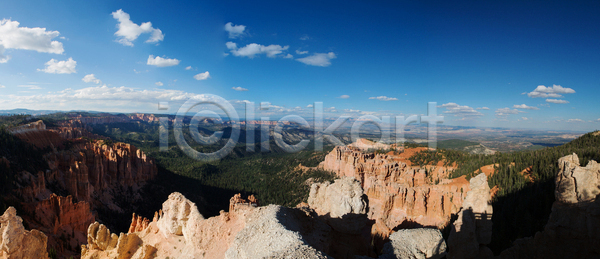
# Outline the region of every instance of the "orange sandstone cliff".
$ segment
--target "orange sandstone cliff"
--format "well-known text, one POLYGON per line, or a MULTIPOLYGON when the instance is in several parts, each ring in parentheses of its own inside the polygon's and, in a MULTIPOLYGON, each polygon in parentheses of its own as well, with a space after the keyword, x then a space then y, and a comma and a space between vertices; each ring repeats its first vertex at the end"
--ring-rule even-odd
MULTIPOLYGON (((318 168, 336 173, 339 177, 354 177, 360 182, 365 194, 368 198, 368 218, 375 221, 372 230, 372 234, 381 236, 384 240, 394 229, 409 227, 427 226, 444 227, 449 223, 451 215, 457 213, 461 207, 466 193, 469 189, 469 183, 464 177, 453 179, 444 179, 449 174, 445 168, 437 168, 433 170, 410 167, 399 155, 367 153, 349 145, 335 147, 325 158, 318 168)), ((411 150, 403 150, 407 152, 411 150)))

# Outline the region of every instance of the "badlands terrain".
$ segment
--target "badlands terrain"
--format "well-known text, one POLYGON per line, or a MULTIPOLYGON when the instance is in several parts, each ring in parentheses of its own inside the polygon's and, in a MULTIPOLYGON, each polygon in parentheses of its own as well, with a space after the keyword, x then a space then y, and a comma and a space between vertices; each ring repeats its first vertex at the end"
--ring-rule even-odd
MULTIPOLYGON (((250 171, 256 161, 263 161, 262 168, 267 171, 281 159, 291 165, 279 167, 274 175, 298 187, 269 196, 262 182, 244 181, 245 172, 238 172, 242 184, 221 176, 229 174, 228 169, 245 170, 218 164, 204 164, 192 169, 203 173, 196 175, 176 174, 176 149, 165 155, 145 148, 144 131, 124 133, 111 130, 131 122, 138 129, 157 127, 154 115, 136 114, 124 116, 89 117, 68 115, 59 120, 28 120, 2 129, 0 161, 3 214, 0 218, 0 258, 445 258, 597 258, 600 254, 600 166, 597 162, 600 138, 598 132, 587 134, 563 146, 521 153, 472 155, 456 150, 433 150, 412 144, 398 143, 389 145, 361 139, 344 146, 329 147, 323 154, 311 152, 305 156, 278 154, 255 157, 239 152, 237 158, 225 159, 226 163, 241 163, 250 171), (129 143, 117 142, 129 138, 142 145, 147 152, 129 143), (160 155, 160 159, 152 158, 149 153, 160 155)), ((302 135, 297 132, 287 135, 291 140, 302 135)))

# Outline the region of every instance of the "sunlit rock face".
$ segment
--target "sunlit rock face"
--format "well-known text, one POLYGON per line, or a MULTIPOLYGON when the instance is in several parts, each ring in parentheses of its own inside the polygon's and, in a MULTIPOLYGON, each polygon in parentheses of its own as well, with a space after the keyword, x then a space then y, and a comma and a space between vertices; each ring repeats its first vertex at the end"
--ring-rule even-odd
POLYGON ((232 211, 226 212, 222 211, 220 215, 205 219, 198 211, 196 205, 179 193, 172 193, 155 219, 140 231, 118 234, 112 233, 103 225, 97 222, 90 225, 88 231, 88 244, 82 246, 81 258, 239 258, 329 258, 325 253, 331 240, 330 235, 331 228, 317 219, 316 214, 309 210, 295 209, 274 205, 256 207, 256 199, 252 197, 247 200, 237 196, 231 202, 232 211))
MULTIPOLYGON (((319 166, 319 168, 335 173, 340 177, 352 177, 358 180, 368 199, 367 218, 375 222, 372 227, 372 235, 381 237, 384 241, 394 229, 403 228, 399 226, 414 227, 425 226, 444 227, 449 223, 451 215, 457 213, 461 207, 466 193, 469 189, 469 183, 464 177, 453 179, 447 179, 448 169, 441 166, 424 169, 410 167, 402 158, 392 153, 386 154, 377 154, 362 151, 350 145, 336 147, 330 152, 319 166)), ((407 149, 403 152, 415 152, 407 149)))
POLYGON ((13 207, 9 207, 0 218, 0 258, 14 259, 29 258, 48 258, 47 245, 47 238, 45 234, 35 229, 28 231, 23 226, 21 217, 17 216, 17 210, 13 207))

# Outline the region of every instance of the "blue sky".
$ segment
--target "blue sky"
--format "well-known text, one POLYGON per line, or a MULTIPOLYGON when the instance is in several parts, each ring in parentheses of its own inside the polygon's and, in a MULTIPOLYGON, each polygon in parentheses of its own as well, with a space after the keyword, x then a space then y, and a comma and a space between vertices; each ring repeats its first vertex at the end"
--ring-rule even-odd
POLYGON ((600 4, 594 1, 572 3, 567 1, 504 1, 497 3, 482 1, 439 2, 427 1, 360 1, 329 2, 307 1, 192 1, 175 5, 171 2, 147 1, 2 1, 0 8, 0 109, 22 108, 52 110, 86 110, 159 113, 157 102, 169 101, 169 112, 176 112, 179 105, 188 98, 204 94, 214 94, 231 101, 236 108, 243 108, 242 101, 269 102, 273 105, 266 115, 276 118, 290 113, 310 117, 308 105, 317 101, 323 102, 330 117, 346 114, 355 117, 367 114, 378 116, 424 114, 430 101, 437 102, 446 124, 455 125, 578 130, 600 129, 600 112, 597 100, 600 90, 600 4))

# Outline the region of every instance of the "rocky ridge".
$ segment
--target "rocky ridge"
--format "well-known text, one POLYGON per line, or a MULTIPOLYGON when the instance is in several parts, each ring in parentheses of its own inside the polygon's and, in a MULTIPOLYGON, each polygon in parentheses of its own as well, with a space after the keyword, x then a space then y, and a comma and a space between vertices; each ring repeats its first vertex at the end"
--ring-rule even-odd
POLYGON ((353 177, 359 181, 364 192, 368 198, 368 218, 375 221, 371 230, 373 235, 385 240, 394 229, 400 227, 431 226, 441 228, 449 223, 451 215, 458 212, 469 188, 469 184, 464 177, 453 179, 446 179, 448 174, 445 168, 428 169, 420 168, 413 168, 393 154, 379 154, 364 152, 349 145, 335 147, 325 158, 318 168, 332 172, 341 177, 353 177))

